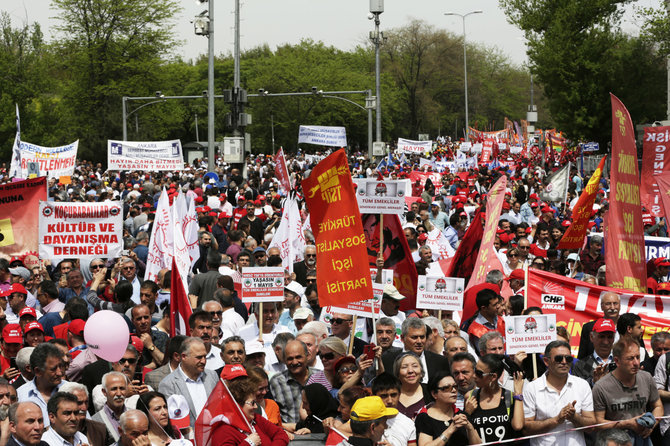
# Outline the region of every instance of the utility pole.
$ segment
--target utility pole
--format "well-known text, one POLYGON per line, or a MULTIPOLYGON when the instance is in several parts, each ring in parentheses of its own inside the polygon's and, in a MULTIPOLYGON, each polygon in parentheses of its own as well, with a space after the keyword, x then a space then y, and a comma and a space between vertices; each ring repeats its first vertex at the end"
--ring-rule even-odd
POLYGON ((380 80, 380 46, 384 38, 379 29, 380 21, 380 14, 384 12, 384 0, 370 0, 370 13, 375 23, 375 30, 371 33, 370 38, 375 46, 375 78, 376 100, 376 137, 375 142, 382 142, 381 127, 381 103, 380 80))

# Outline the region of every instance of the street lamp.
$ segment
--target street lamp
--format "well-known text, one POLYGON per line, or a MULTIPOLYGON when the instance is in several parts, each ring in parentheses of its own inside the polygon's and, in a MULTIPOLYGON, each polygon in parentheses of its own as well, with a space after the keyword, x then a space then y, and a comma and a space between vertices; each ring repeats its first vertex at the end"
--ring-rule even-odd
POLYGON ((375 46, 375 74, 376 108, 376 141, 381 143, 381 104, 380 81, 380 45, 385 39, 383 35, 379 30, 380 21, 379 18, 380 14, 384 12, 384 0, 370 0, 370 13, 368 18, 375 21, 375 30, 370 32, 370 40, 375 46))
POLYGON ((208 2, 208 11, 204 11, 193 20, 195 34, 207 36, 208 40, 208 88, 207 92, 208 106, 208 134, 207 138, 208 144, 208 169, 211 173, 216 168, 215 155, 215 149, 214 102, 214 5, 213 7, 214 0, 196 0, 200 3, 208 2))
POLYGON ((464 14, 462 14, 451 12, 444 13, 445 16, 457 16, 462 18, 463 26, 463 38, 464 60, 464 79, 465 101, 465 124, 466 128, 465 135, 465 140, 469 142, 469 126, 468 103, 468 94, 467 71, 467 64, 466 41, 466 34, 465 21, 466 17, 472 14, 478 14, 484 12, 481 10, 477 10, 464 14))

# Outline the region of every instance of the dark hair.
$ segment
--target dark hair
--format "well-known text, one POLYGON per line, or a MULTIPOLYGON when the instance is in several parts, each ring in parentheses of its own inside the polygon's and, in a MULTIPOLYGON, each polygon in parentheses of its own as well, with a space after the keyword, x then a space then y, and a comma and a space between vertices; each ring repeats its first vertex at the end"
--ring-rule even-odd
POLYGON ((438 370, 436 374, 429 380, 428 387, 428 391, 432 394, 433 392, 437 392, 437 389, 440 381, 446 377, 451 377, 451 374, 449 370, 443 369, 445 370, 438 370))
POLYGON ((543 314, 542 310, 541 308, 536 306, 531 306, 533 307, 529 307, 523 310, 521 314, 524 315, 528 315, 530 312, 537 311, 541 314, 543 314))
POLYGON ((219 268, 221 264, 221 255, 218 251, 211 248, 209 248, 206 260, 207 266, 211 269, 215 270, 219 268))
POLYGON ((492 300, 500 298, 499 294, 492 290, 487 288, 479 291, 476 296, 476 304, 478 309, 489 306, 492 300))
POLYGON ((243 405, 245 398, 251 395, 254 395, 256 390, 254 386, 249 378, 238 378, 227 382, 227 385, 231 394, 238 404, 243 405))
POLYGON ((509 302, 511 309, 511 313, 515 316, 522 315, 524 308, 525 299, 523 295, 517 294, 509 297, 509 302))
POLYGON ((117 284, 114 289, 114 295, 117 303, 122 304, 124 313, 134 305, 134 302, 132 302, 131 298, 133 294, 133 288, 132 284, 128 281, 124 279, 117 284))
POLYGON ((43 280, 39 285, 39 289, 44 293, 52 299, 58 299, 59 294, 57 286, 53 281, 49 280, 43 280))
POLYGON ((211 322, 212 320, 212 315, 209 313, 205 311, 201 310, 196 310, 198 311, 193 312, 188 321, 191 330, 195 328, 196 321, 198 320, 206 322, 211 322))
POLYGON ((372 383, 372 390, 373 396, 383 391, 394 389, 400 391, 402 386, 401 381, 394 375, 388 372, 385 372, 375 377, 372 383))
POLYGON ((354 386, 341 391, 339 394, 342 398, 343 403, 348 407, 352 407, 356 400, 369 396, 368 389, 360 386, 354 386))
POLYGON ((499 379, 501 377, 505 369, 504 362, 504 356, 496 354, 487 354, 480 357, 480 361, 486 365, 489 369, 491 373, 495 373, 499 379))
POLYGON ((638 321, 641 321, 641 317, 639 315, 632 313, 624 313, 619 316, 616 327, 619 335, 626 335, 628 327, 634 327, 638 321))
POLYGON ((612 352, 613 357, 620 358, 624 353, 630 346, 634 345, 639 347, 639 343, 629 335, 624 335, 613 345, 612 352))
POLYGON ((456 363, 454 362, 468 361, 472 363, 473 369, 476 365, 476 361, 477 362, 476 358, 471 354, 467 352, 458 352, 452 357, 451 364, 456 363))
POLYGON ((164 357, 163 365, 168 364, 172 357, 175 353, 179 354, 181 349, 181 345, 186 338, 186 336, 182 335, 177 335, 169 339, 164 357))
POLYGON ((57 415, 58 408, 59 404, 63 401, 72 402, 78 404, 77 397, 71 393, 61 392, 57 392, 51 396, 47 404, 47 413, 57 415))
MULTIPOLYGON (((147 417, 150 422, 153 417, 150 413, 149 405, 152 400, 156 398, 162 398, 167 406, 167 400, 164 394, 156 391, 151 391, 146 393, 139 395, 139 400, 136 408, 144 413, 147 417)), ((174 430, 169 418, 169 411, 168 414, 168 422, 166 427, 162 427, 169 437, 176 438, 174 430)))
POLYGON ((41 343, 36 346, 30 356, 30 365, 33 370, 38 369, 44 370, 45 365, 49 357, 55 357, 61 359, 64 355, 61 349, 54 345, 50 343, 41 343))
POLYGON ((549 357, 551 353, 552 350, 558 348, 562 347, 567 349, 570 350, 570 344, 562 340, 551 341, 545 348, 544 355, 545 357, 549 357))
POLYGON ((217 278, 217 285, 218 287, 227 289, 232 292, 234 289, 234 282, 232 278, 232 277, 226 275, 222 275, 217 278))
POLYGON ((159 288, 158 284, 153 281, 149 280, 145 280, 141 285, 140 288, 143 289, 150 289, 151 293, 155 294, 159 292, 159 288))
MULTIPOLYGON (((234 306, 234 301, 232 293, 227 295, 223 290, 223 288, 219 288, 214 292, 213 297, 215 300, 219 302, 221 306, 225 308, 229 308, 234 306)), ((226 277, 225 275, 221 277, 226 277)))
POLYGON ((87 320, 89 316, 88 305, 82 298, 76 297, 72 297, 65 305, 64 309, 66 313, 66 320, 71 321, 77 319, 87 320))

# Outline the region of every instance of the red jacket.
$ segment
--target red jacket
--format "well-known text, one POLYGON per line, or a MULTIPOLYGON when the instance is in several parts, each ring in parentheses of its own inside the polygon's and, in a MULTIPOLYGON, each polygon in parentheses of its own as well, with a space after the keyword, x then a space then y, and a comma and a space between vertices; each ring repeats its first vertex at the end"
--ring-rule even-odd
MULTIPOLYGON (((273 424, 257 413, 254 420, 254 426, 261 439, 262 446, 287 446, 289 442, 289 438, 282 428, 273 424)), ((211 440, 211 445, 222 446, 249 446, 245 439, 249 435, 228 424, 221 422, 213 428, 211 440)))

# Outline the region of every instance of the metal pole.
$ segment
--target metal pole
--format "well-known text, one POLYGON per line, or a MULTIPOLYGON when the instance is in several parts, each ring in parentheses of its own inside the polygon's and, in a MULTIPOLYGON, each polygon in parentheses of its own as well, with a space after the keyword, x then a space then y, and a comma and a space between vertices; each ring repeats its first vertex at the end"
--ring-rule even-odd
POLYGON ((240 4, 239 0, 235 0, 235 22, 234 55, 234 85, 235 89, 240 89, 240 4))
POLYGON ((136 137, 134 138, 137 138, 137 134, 139 133, 138 116, 137 112, 135 115, 135 125, 136 137))
POLYGON ((274 126, 273 111, 271 111, 271 130, 272 148, 272 152, 274 156, 275 154, 275 141, 274 126))
POLYGON ((209 16, 208 31, 207 35, 208 39, 208 138, 208 169, 210 172, 214 171, 216 166, 215 155, 215 125, 214 94, 214 5, 214 0, 208 0, 209 9, 208 14, 209 16))
POLYGON ((195 115, 195 124, 196 138, 196 142, 200 142, 199 137, 198 120, 198 116, 196 112, 195 115))
MULTIPOLYGON (((373 133, 372 112, 372 108, 368 106, 367 112, 368 110, 368 156, 370 160, 373 158, 373 133)), ((368 90, 366 101, 370 100, 371 92, 372 91, 368 90)))
POLYGON ((468 102, 468 92, 467 69, 467 64, 466 41, 465 16, 466 15, 462 16, 463 28, 463 38, 464 60, 464 67, 465 101, 465 121, 466 126, 465 135, 465 141, 468 142, 469 140, 469 125, 468 102))
POLYGON ((375 77, 376 99, 376 141, 382 141, 381 130, 381 104, 380 81, 380 33, 379 29, 380 21, 379 19, 380 13, 375 13, 375 77))
POLYGON ((127 125, 126 118, 127 120, 126 111, 126 107, 127 97, 123 95, 122 100, 122 127, 123 141, 127 141, 127 125))

